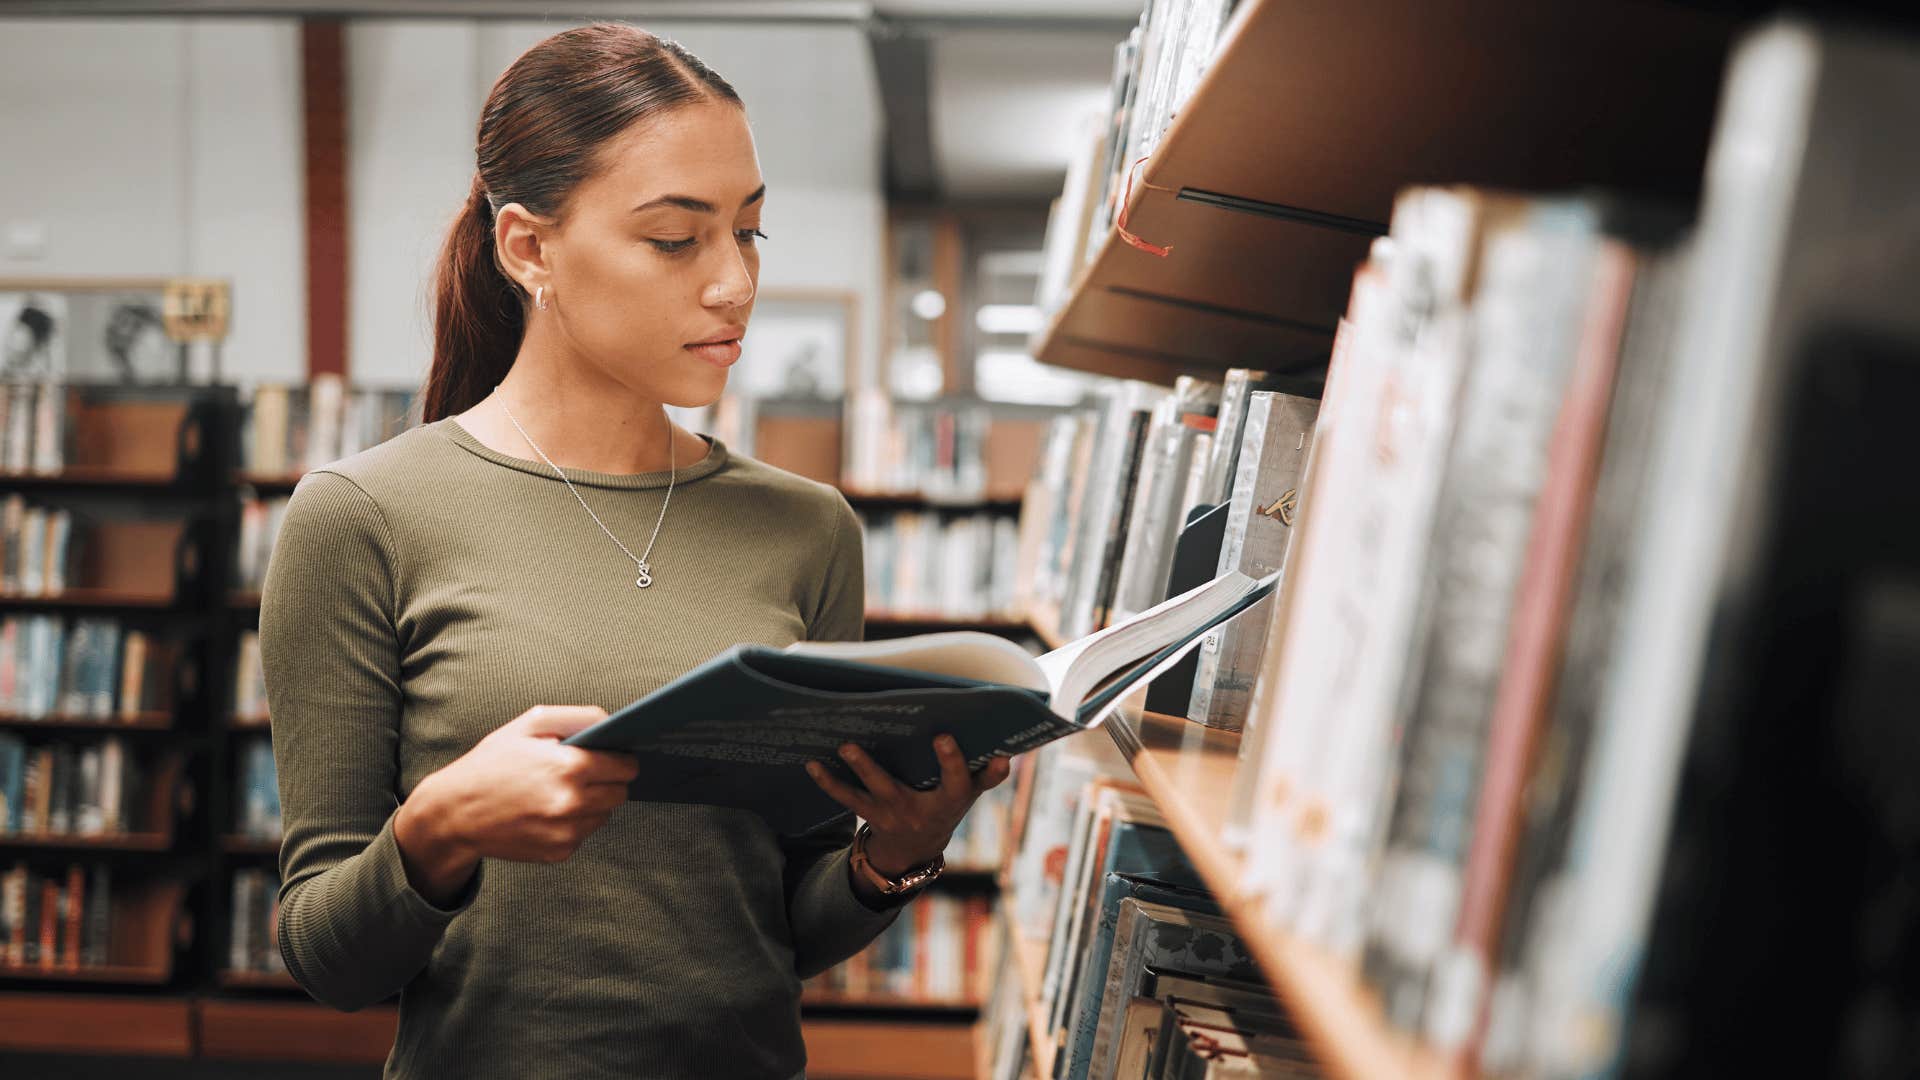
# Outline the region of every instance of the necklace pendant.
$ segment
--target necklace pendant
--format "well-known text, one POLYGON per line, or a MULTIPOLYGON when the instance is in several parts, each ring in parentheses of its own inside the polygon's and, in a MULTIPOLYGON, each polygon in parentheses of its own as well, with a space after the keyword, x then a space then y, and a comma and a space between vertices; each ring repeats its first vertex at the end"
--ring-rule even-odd
POLYGON ((636 581, 636 586, 643 589, 648 587, 652 582, 650 568, 647 564, 643 563, 639 565, 639 575, 636 581))

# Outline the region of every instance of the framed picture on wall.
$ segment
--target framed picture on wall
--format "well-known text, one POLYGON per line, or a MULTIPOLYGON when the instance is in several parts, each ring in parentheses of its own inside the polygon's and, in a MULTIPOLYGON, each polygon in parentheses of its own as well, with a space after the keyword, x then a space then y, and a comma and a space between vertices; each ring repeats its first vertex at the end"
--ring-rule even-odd
POLYGON ((756 302, 742 345, 742 357, 730 372, 727 393, 747 396, 756 400, 839 401, 844 397, 855 364, 856 302, 851 293, 762 291, 756 302))
POLYGON ((182 380, 180 349, 167 334, 164 311, 168 279, 0 279, 0 326, 5 326, 4 352, 0 354, 0 376, 8 379, 130 384, 176 383, 182 380))
POLYGON ((59 292, 21 288, 0 290, 0 361, 0 378, 12 381, 59 381, 65 379, 67 370, 66 347, 68 316, 66 296, 59 292))

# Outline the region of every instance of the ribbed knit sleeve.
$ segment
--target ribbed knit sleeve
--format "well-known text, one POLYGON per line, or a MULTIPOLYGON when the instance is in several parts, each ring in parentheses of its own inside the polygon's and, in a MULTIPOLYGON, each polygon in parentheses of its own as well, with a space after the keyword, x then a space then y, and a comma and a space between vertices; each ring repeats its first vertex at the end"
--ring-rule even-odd
MULTIPOLYGON (((876 912, 853 892, 848 856, 855 825, 851 816, 842 823, 820 829, 804 837, 782 839, 786 857, 785 882, 797 973, 803 979, 819 974, 863 950, 895 919, 904 904, 896 902, 876 912)), ((865 588, 863 543, 858 519, 843 496, 834 491, 833 535, 819 605, 807 624, 809 641, 859 641, 864 635, 865 588)))
POLYGON ((304 477, 289 500, 262 592, 260 640, 283 816, 278 942, 289 972, 316 1000, 352 1011, 396 994, 425 965, 448 925, 478 892, 478 871, 452 911, 437 907, 409 885, 393 833, 402 694, 395 620, 396 573, 391 535, 377 505, 352 479, 319 470, 304 477))

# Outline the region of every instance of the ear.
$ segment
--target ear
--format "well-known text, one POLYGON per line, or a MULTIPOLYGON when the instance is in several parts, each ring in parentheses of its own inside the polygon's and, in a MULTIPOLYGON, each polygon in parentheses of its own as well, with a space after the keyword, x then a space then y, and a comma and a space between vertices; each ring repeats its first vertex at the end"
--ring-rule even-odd
POLYGON ((552 235, 555 224, 552 220, 535 215, 521 203, 515 202, 502 206, 495 216, 494 235, 496 255, 503 270, 509 278, 519 284, 529 297, 540 286, 548 283, 551 267, 548 260, 548 241, 552 235))

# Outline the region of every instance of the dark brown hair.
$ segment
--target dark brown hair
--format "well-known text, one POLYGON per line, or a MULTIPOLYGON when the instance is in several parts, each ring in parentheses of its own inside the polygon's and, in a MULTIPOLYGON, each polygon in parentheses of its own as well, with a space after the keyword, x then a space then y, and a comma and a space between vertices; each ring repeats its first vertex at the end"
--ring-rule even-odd
POLYGON ((476 139, 477 170, 467 200, 450 228, 434 274, 434 354, 423 392, 422 421, 429 423, 472 407, 490 393, 511 368, 524 332, 527 294, 500 269, 493 244, 494 214, 501 207, 517 201, 539 216, 559 218, 572 192, 601 168, 601 147, 639 120, 689 103, 716 99, 739 104, 739 95, 726 81, 677 43, 625 24, 597 23, 557 33, 527 50, 495 81, 481 114, 476 139))

